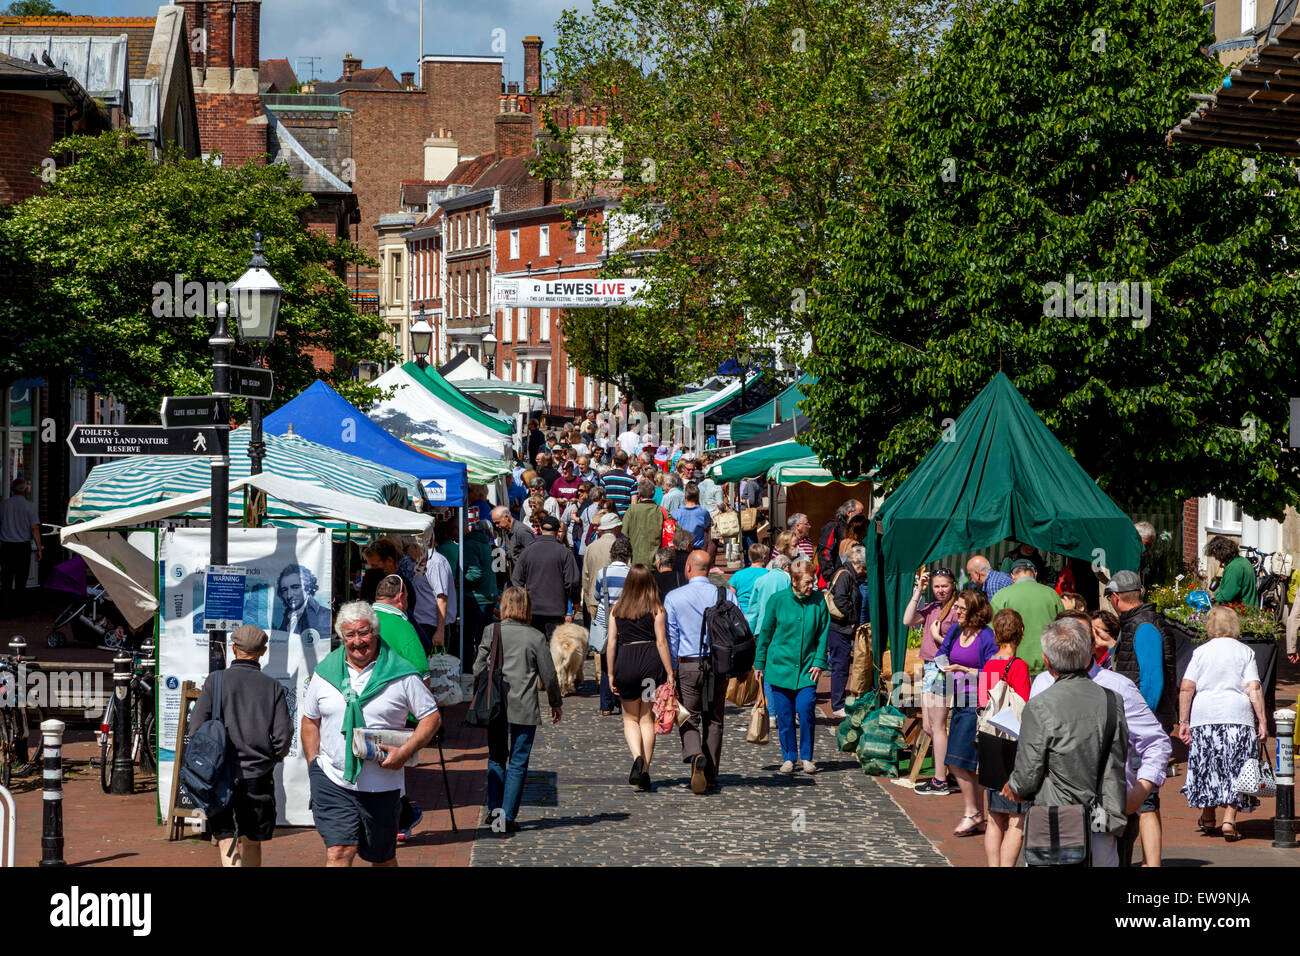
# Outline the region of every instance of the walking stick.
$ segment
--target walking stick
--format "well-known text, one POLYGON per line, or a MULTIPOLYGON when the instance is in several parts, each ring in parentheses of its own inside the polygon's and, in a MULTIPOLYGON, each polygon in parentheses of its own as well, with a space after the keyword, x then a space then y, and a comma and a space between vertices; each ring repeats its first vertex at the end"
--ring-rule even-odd
POLYGON ((447 799, 452 831, 457 833, 458 829, 454 816, 454 807, 445 765, 445 758, 442 745, 444 734, 443 728, 440 728, 435 738, 439 753, 440 763, 444 785, 444 789, 447 799))

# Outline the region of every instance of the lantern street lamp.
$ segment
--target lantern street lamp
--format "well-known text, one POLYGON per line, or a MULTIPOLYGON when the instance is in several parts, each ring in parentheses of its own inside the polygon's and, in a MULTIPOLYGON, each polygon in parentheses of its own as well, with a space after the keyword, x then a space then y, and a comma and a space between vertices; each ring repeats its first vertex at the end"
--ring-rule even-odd
MULTIPOLYGON (((263 368, 265 350, 275 335, 283 289, 268 271, 262 245, 263 234, 259 231, 254 233, 253 252, 246 272, 232 285, 236 314, 235 328, 239 338, 252 345, 254 367, 263 368)), ((262 428, 262 400, 249 398, 250 420, 250 439, 248 449, 251 475, 261 474, 266 451, 262 428)), ((264 493, 257 489, 249 489, 245 496, 245 524, 249 527, 260 527, 265 503, 264 493)))
POLYGON ((428 321, 424 311, 422 310, 418 321, 410 327, 410 336, 413 354, 418 365, 423 370, 428 364, 427 357, 430 351, 434 330, 432 326, 428 321))
POLYGON ((495 357, 498 344, 498 340, 490 329, 484 336, 481 343, 489 377, 493 374, 495 366, 495 357))

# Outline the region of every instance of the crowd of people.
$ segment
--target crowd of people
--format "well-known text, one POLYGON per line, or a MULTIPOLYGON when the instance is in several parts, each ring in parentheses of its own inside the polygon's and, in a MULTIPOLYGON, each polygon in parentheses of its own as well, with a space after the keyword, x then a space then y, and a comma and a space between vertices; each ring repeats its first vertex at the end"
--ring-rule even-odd
MULTIPOLYGON (((770 545, 743 534, 743 568, 719 578, 718 515, 763 504, 753 481, 729 492, 707 477, 708 460, 648 439, 632 427, 618 434, 593 414, 549 436, 533 421, 510 482, 509 502, 492 507, 476 488, 462 548, 451 520, 438 521, 424 538, 379 538, 365 549, 353 596, 333 617, 339 645, 320 665, 300 706, 303 748, 311 766, 312 809, 331 865, 394 865, 396 848, 423 815, 404 795, 402 766, 440 731, 442 714, 428 684, 429 654, 448 649, 477 677, 486 667, 499 674, 506 694, 501 713, 488 727, 487 826, 499 834, 518 831, 520 801, 546 693, 553 723, 563 717, 562 662, 553 654, 563 629, 578 625, 596 667, 600 715, 619 718, 631 762, 628 785, 649 792, 657 733, 652 698, 666 684, 685 710, 676 727, 692 793, 704 795, 719 788, 727 681, 712 673, 709 623, 730 606, 754 637, 753 675, 779 732, 779 774, 815 773, 815 706, 820 678, 829 674, 831 715, 844 718, 855 635, 869 620, 864 504, 847 500, 816 534, 807 514, 791 514, 770 545), (407 731, 403 741, 362 760, 347 744, 356 728, 407 731), (458 607, 455 575, 464 571, 464 607, 458 607)), ((1081 574, 1042 583, 1049 564, 1031 545, 1017 543, 997 568, 984 554, 969 557, 962 576, 945 567, 918 576, 902 618, 920 633, 920 667, 912 683, 916 713, 932 743, 934 773, 916 785, 918 795, 961 795, 954 836, 983 836, 989 866, 1014 866, 1029 843, 1034 807, 1089 807, 1092 865, 1129 865, 1140 840, 1144 866, 1161 864, 1160 794, 1176 744, 1188 754, 1184 796, 1202 810, 1201 827, 1235 841, 1237 816, 1259 803, 1233 786, 1237 772, 1267 733, 1259 675, 1252 652, 1237 641, 1238 616, 1221 606, 1206 618, 1207 640, 1179 678, 1174 637, 1145 595, 1140 572, 1119 569, 1090 601, 1081 574)), ((222 695, 246 782, 219 828, 228 860, 254 866, 275 814, 268 773, 287 750, 283 694, 254 674, 267 635, 254 628, 234 635, 237 663, 222 695)), ((201 713, 212 709, 211 688, 205 687, 201 713)), ((1224 550, 1232 587, 1240 576, 1224 550)))

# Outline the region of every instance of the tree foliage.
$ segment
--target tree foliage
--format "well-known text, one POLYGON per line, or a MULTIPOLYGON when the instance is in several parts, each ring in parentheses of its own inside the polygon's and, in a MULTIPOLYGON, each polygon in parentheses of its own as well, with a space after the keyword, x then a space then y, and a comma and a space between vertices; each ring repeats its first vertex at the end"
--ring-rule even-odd
POLYGON ((566 10, 557 24, 558 40, 551 57, 560 108, 547 111, 547 130, 556 145, 534 164, 535 173, 568 182, 577 197, 617 192, 622 212, 611 223, 628 233, 628 241, 608 260, 607 275, 634 273, 651 283, 646 307, 608 317, 595 310, 568 313, 564 323, 572 355, 584 374, 601 374, 608 349, 614 368, 644 360, 660 395, 713 370, 744 341, 797 361, 811 326, 806 309, 808 293, 825 266, 829 239, 824 229, 828 211, 855 181, 881 138, 885 105, 920 60, 949 2, 917 5, 898 0, 847 3, 813 0, 597 0, 588 16, 566 10), (603 112, 604 132, 592 136, 592 118, 573 122, 575 109, 603 112), (620 334, 605 336, 607 322, 620 334))
POLYGON ((1213 90, 1224 70, 1197 50, 1213 40, 1199 0, 1020 0, 1014 4, 984 3, 957 16, 928 72, 911 80, 891 111, 886 156, 867 176, 873 205, 842 203, 831 213, 830 266, 813 302, 816 348, 808 369, 821 378, 804 406, 814 425, 809 439, 825 461, 850 474, 879 465, 887 488, 895 487, 941 436, 942 428, 999 369, 1005 371, 1054 433, 1110 494, 1123 502, 1222 494, 1261 518, 1297 501, 1300 479, 1286 445, 1288 397, 1299 394, 1300 246, 1295 240, 1300 201, 1294 173, 1283 158, 1164 143, 1165 134, 1189 109, 1188 93, 1213 90), (1119 302, 1091 302, 1081 283, 1105 281, 1150 289, 1150 315, 1117 314, 1119 302))
POLYGON ((299 215, 314 203, 282 164, 224 167, 171 152, 158 161, 127 135, 107 134, 97 137, 72 137, 55 144, 54 152, 71 151, 75 162, 57 171, 42 193, 0 213, 0 272, 13 278, 0 293, 0 375, 64 373, 120 398, 136 420, 155 419, 163 395, 201 393, 210 390, 214 302, 204 294, 174 297, 175 280, 232 284, 247 268, 253 231, 262 230, 268 269, 284 289, 276 339, 266 350, 266 363, 276 376, 276 405, 322 375, 346 396, 360 400, 374 391, 352 380, 351 371, 359 361, 390 358, 379 318, 358 313, 336 269, 355 263, 375 264, 352 243, 304 229, 299 215), (317 373, 311 351, 333 352, 337 369, 317 373))
POLYGON ((0 15, 9 16, 70 16, 67 12, 59 9, 49 0, 14 0, 6 8, 0 11, 0 15))

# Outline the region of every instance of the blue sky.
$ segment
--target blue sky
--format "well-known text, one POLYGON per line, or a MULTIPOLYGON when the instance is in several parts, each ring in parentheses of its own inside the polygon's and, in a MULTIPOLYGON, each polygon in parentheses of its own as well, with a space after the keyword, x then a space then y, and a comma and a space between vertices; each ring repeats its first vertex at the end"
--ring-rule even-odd
MULTIPOLYGON (((340 77, 342 56, 349 52, 363 60, 363 67, 389 66, 396 75, 416 67, 419 0, 263 0, 259 49, 263 59, 287 57, 303 79, 309 77, 308 64, 298 58, 316 57, 317 78, 331 81, 340 77)), ((522 80, 522 37, 532 34, 542 37, 545 50, 555 42, 554 23, 563 9, 576 7, 587 13, 591 0, 478 0, 472 4, 424 0, 424 53, 505 56, 505 79, 522 80), (493 49, 495 30, 504 30, 504 53, 493 49)), ((56 5, 70 13, 103 16, 155 16, 162 0, 60 0, 56 5)))

